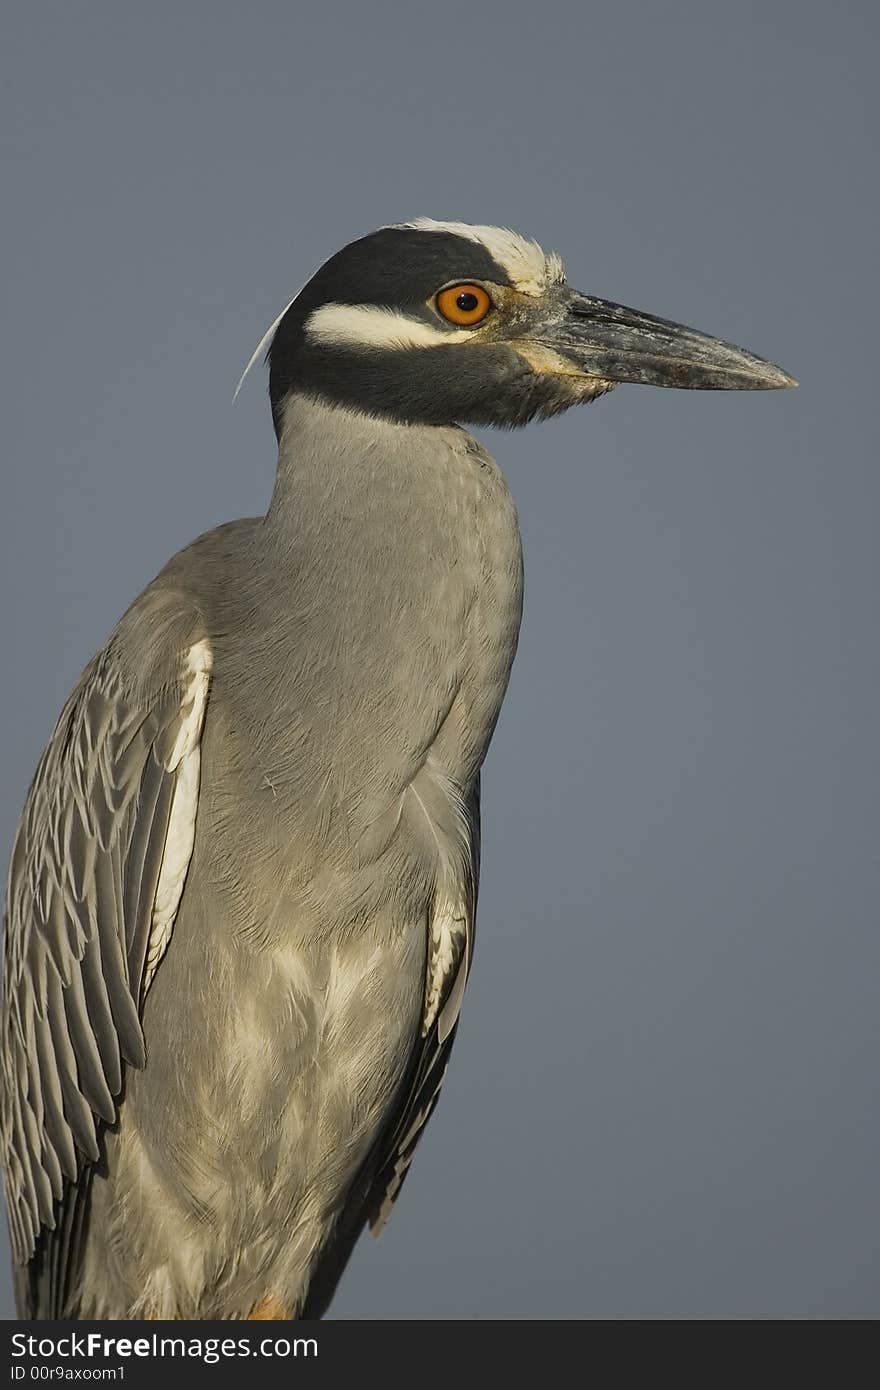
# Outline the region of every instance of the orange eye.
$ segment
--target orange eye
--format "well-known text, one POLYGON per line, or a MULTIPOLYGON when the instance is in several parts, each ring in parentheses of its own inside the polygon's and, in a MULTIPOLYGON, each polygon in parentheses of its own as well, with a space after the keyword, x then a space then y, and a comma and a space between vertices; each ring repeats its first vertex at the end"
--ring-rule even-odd
POLYGON ((493 306, 490 296, 482 287, 467 283, 453 286, 440 291, 436 298, 436 306, 443 317, 452 323, 463 326, 474 326, 482 322, 493 306))

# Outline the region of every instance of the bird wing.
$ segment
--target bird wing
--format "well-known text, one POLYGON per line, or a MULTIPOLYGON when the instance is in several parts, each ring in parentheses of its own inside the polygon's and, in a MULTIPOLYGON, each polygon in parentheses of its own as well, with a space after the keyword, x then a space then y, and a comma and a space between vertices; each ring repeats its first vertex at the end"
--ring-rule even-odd
POLYGON ((424 1025, 399 1110, 381 1140, 382 1153, 365 1203, 371 1230, 376 1237, 383 1230, 410 1166, 418 1142, 437 1103, 455 1036, 460 1009, 473 955, 480 854, 479 776, 466 806, 469 861, 466 879, 454 899, 441 894, 429 923, 429 944, 424 1025))
MULTIPOLYGON (((35 775, 20 822, 9 871, 0 1022, 0 1137, 13 1252, 16 1263, 25 1264, 34 1254, 41 1231, 56 1231, 61 1242, 87 1168, 99 1157, 100 1122, 113 1123, 126 1064, 140 1069, 146 1061, 140 1015, 143 998, 168 944, 192 852, 199 781, 200 743, 210 678, 211 652, 203 636, 168 646, 169 628, 148 611, 123 642, 124 624, 85 671, 64 710, 35 775)), ((181 625, 179 606, 171 626, 179 636, 181 625)))
POLYGON ((383 1230, 409 1169, 418 1141, 437 1103, 456 1032, 458 1016, 473 954, 480 854, 479 776, 465 807, 468 866, 458 894, 440 893, 426 924, 429 940, 422 1029, 397 1099, 348 1194, 331 1240, 312 1274, 306 1301, 298 1316, 307 1319, 323 1317, 356 1241, 367 1222, 376 1237, 383 1230))

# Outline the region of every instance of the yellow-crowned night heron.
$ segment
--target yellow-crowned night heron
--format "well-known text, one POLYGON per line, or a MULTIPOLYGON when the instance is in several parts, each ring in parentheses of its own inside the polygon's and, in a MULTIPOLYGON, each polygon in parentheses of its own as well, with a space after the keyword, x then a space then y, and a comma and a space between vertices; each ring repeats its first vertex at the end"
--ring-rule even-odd
POLYGON ((330 258, 279 318, 268 345, 271 403, 279 447, 277 483, 267 515, 218 527, 176 555, 131 607, 75 687, 40 763, 21 820, 8 879, 2 1027, 2 1148, 20 1313, 33 1318, 227 1318, 317 1316, 326 1305, 360 1230, 385 1222, 443 1081, 472 955, 479 858, 479 775, 514 660, 521 612, 521 548, 514 506, 498 467, 461 424, 522 425, 631 382, 704 389, 766 389, 795 384, 781 369, 710 336, 569 289, 559 259, 507 230, 422 220, 369 234, 330 258))

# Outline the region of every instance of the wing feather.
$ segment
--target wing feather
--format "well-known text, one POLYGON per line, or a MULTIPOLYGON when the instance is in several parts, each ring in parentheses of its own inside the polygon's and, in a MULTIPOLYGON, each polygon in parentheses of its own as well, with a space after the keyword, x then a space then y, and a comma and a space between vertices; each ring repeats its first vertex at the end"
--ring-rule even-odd
POLYGON ((140 1020, 146 959, 154 970, 168 942, 192 847, 192 830, 176 849, 173 882, 163 884, 163 864, 176 788, 184 770, 187 792, 186 809, 194 823, 200 742, 212 662, 208 642, 188 625, 189 641, 179 642, 180 608, 175 611, 177 640, 165 655, 165 670, 139 683, 113 640, 87 668, 61 716, 34 778, 19 826, 9 871, 0 1022, 0 1138, 14 1259, 20 1266, 32 1260, 44 1233, 55 1232, 41 1259, 38 1278, 57 1317, 72 1247, 83 1222, 82 1197, 88 1186, 88 1165, 98 1160, 101 1123, 114 1123, 126 1065, 144 1066, 145 1052, 140 1020), (163 903, 161 940, 155 940, 154 909, 158 894, 163 903))
POLYGON ((415 1045, 408 1072, 385 1125, 352 1186, 330 1242, 314 1271, 300 1316, 308 1320, 323 1316, 357 1238, 367 1223, 377 1237, 385 1226, 410 1166, 417 1145, 438 1100, 455 1037, 459 1010, 473 954, 480 853, 479 777, 462 811, 467 863, 460 901, 456 905, 456 920, 464 923, 464 941, 453 958, 438 991, 431 951, 434 923, 426 921, 429 944, 424 1003, 424 1024, 415 1045))
POLYGON ((370 1229, 377 1237, 385 1226, 410 1166, 417 1144, 437 1104, 455 1037, 460 1009, 473 956, 480 863, 480 785, 478 777, 466 807, 466 831, 469 860, 467 880, 462 886, 462 899, 459 905, 464 924, 464 938, 459 955, 447 977, 436 1014, 416 1053, 408 1087, 404 1089, 404 1099, 382 1142, 383 1155, 376 1169, 366 1201, 370 1229))

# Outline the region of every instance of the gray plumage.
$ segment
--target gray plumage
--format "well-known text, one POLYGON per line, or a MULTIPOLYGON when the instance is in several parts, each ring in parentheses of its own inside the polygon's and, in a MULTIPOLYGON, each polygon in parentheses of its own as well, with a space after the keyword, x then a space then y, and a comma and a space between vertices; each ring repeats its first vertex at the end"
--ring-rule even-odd
POLYGON ((496 464, 458 424, 460 380, 471 398, 484 370, 485 418, 499 415, 509 389, 509 421, 554 411, 609 390, 614 378, 561 370, 527 332, 521 350, 501 344, 490 323, 481 340, 419 318, 423 284, 398 298, 418 344, 390 341, 386 318, 397 303, 388 284, 478 279, 515 318, 562 290, 559 266, 530 244, 429 227, 407 229, 396 268, 380 256, 383 240, 323 269, 281 320, 272 349, 272 403, 279 439, 278 482, 266 517, 221 526, 179 553, 136 601, 79 681, 38 768, 19 827, 8 879, 4 987, 0 1012, 3 1158, 20 1312, 42 1318, 306 1316, 322 1312, 363 1224, 383 1225, 442 1084, 472 954, 479 864, 479 774, 510 674, 522 610, 521 548, 513 502, 496 464), (365 358, 371 361, 369 410, 350 396, 365 358), (471 355, 452 374, 433 365, 452 351, 471 355), (365 282, 360 302, 347 286, 358 273, 365 282))

